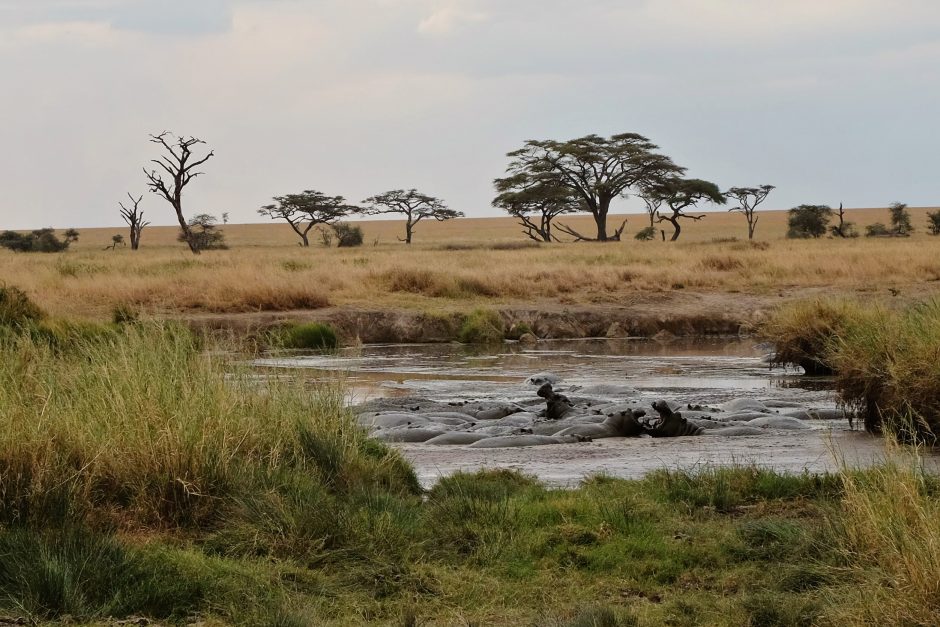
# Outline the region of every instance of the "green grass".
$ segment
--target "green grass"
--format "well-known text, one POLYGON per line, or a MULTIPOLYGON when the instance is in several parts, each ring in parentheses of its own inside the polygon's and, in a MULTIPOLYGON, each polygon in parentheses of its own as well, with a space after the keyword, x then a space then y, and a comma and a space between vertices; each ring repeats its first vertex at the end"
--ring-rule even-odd
POLYGON ((292 323, 274 330, 271 335, 272 343, 279 348, 315 350, 334 350, 340 345, 335 330, 327 324, 321 323, 292 323))
POLYGON ((940 427, 940 300, 934 299, 898 310, 843 301, 800 303, 781 309, 763 328, 763 334, 777 346, 777 362, 812 364, 835 373, 836 388, 844 402, 863 417, 866 429, 876 433, 886 431, 907 441, 917 440, 935 443, 940 427))
POLYGON ((940 574, 940 484, 913 466, 890 465, 857 474, 787 476, 752 467, 657 472, 634 482, 598 475, 574 489, 550 490, 531 477, 507 470, 455 474, 422 492, 411 467, 393 450, 365 436, 344 408, 342 390, 285 378, 264 378, 181 327, 138 322, 99 333, 63 334, 53 343, 26 328, 0 338, 0 615, 47 621, 99 622, 141 615, 170 625, 202 620, 210 624, 465 624, 586 626, 681 625, 921 624, 935 611, 940 574))
POLYGON ((489 344, 503 342, 506 334, 505 323, 499 313, 488 309, 476 309, 467 315, 458 333, 458 340, 463 343, 470 344, 489 344))

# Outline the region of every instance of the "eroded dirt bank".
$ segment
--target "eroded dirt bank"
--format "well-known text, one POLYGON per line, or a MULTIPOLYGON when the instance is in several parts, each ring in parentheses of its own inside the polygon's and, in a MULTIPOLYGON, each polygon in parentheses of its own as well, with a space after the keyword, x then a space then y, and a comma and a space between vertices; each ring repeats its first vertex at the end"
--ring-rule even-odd
MULTIPOLYGON (((592 337, 651 337, 663 332, 682 337, 698 337, 712 335, 735 335, 745 331, 764 318, 776 306, 796 297, 792 295, 763 296, 739 294, 674 291, 634 295, 618 304, 584 304, 570 305, 553 302, 485 306, 500 313, 508 329, 517 324, 526 324, 540 339, 574 339, 592 337)), ((467 313, 478 306, 469 304, 466 309, 430 312, 417 310, 343 306, 306 311, 242 313, 238 314, 192 314, 182 318, 196 328, 204 330, 233 330, 237 332, 257 332, 285 322, 326 322, 337 330, 344 344, 405 343, 449 342, 456 339, 467 313)))

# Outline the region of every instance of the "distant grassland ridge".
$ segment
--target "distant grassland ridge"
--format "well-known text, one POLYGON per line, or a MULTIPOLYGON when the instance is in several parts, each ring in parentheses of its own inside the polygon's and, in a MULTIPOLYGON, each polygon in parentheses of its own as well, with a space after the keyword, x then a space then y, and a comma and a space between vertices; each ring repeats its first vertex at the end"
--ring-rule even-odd
MULTIPOLYGON (((839 292, 897 289, 907 292, 940 286, 940 238, 926 235, 926 210, 912 210, 916 233, 911 239, 785 240, 786 212, 763 212, 755 243, 746 242, 746 224, 738 214, 710 213, 702 222, 689 225, 678 243, 636 242, 631 235, 622 242, 531 245, 510 218, 465 219, 420 225, 413 246, 398 242, 400 221, 362 221, 366 245, 350 249, 298 246, 296 237, 285 223, 223 226, 231 251, 210 251, 196 258, 176 241, 176 227, 147 227, 140 251, 102 249, 121 228, 85 229, 70 251, 60 254, 18 254, 0 250, 0 280, 23 289, 49 314, 105 319, 119 306, 159 315, 305 310, 334 306, 433 310, 514 304, 618 305, 638 295, 673 291, 775 294, 778 290, 831 289, 839 292)), ((859 225, 886 220, 887 210, 853 210, 848 217, 859 225)), ((576 229, 589 230, 590 216, 576 216, 568 220, 576 229)), ((646 224, 644 215, 629 216, 631 229, 638 230, 646 224)))

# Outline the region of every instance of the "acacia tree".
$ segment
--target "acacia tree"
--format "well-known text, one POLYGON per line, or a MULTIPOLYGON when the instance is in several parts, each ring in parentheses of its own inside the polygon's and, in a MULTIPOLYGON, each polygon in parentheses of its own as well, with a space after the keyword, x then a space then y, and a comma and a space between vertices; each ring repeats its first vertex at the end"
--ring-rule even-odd
MULTIPOLYGON (((632 188, 643 187, 668 176, 682 174, 684 169, 674 164, 671 159, 654 151, 659 148, 644 137, 631 132, 606 138, 594 134, 564 142, 529 140, 521 149, 508 153, 511 160, 507 170, 510 176, 522 174, 566 188, 583 203, 585 209, 593 215, 597 230, 596 241, 619 240, 622 227, 610 238, 607 232, 607 217, 611 203, 615 198, 624 196, 632 188)), ((565 230, 579 239, 587 239, 571 229, 565 230)))
POLYGON ((772 185, 762 185, 758 187, 732 187, 725 193, 725 197, 734 199, 739 206, 728 209, 729 212, 740 212, 745 216, 748 226, 748 236, 749 240, 753 240, 754 234, 759 218, 756 214, 756 210, 757 206, 764 202, 771 191, 776 187, 772 185))
POLYGON ((674 232, 669 241, 675 241, 679 238, 681 231, 681 219, 690 219, 696 221, 703 219, 705 215, 694 215, 686 213, 686 210, 697 205, 702 202, 710 202, 715 204, 722 205, 726 203, 726 199, 717 186, 713 183, 699 179, 692 179, 670 178, 650 189, 650 193, 670 209, 668 214, 657 213, 657 223, 668 222, 673 226, 674 232))
POLYGON ((135 199, 130 193, 127 194, 131 204, 131 208, 125 206, 123 202, 119 202, 121 216, 128 225, 130 230, 130 238, 131 250, 139 250, 141 231, 151 223, 143 219, 144 212, 138 208, 143 197, 142 195, 135 199))
POLYGON ((406 221, 406 235, 404 240, 399 240, 411 245, 415 226, 422 220, 428 218, 441 221, 464 217, 462 212, 454 210, 448 208, 441 199, 421 193, 413 188, 409 190, 393 190, 369 198, 363 201, 368 207, 363 211, 369 215, 392 214, 400 214, 404 216, 406 221))
POLYGON ((906 203, 894 202, 889 206, 893 235, 902 237, 909 236, 913 231, 913 227, 911 223, 911 217, 906 203))
POLYGON ((506 211, 512 216, 518 219, 526 235, 535 241, 544 242, 559 241, 552 231, 552 222, 557 216, 582 211, 583 206, 577 197, 572 194, 571 190, 550 180, 541 180, 524 173, 494 180, 494 184, 498 193, 492 204, 506 211))
POLYGON ((275 220, 282 219, 286 221, 300 238, 302 247, 309 247, 309 232, 318 225, 331 225, 352 214, 360 212, 360 208, 348 204, 343 196, 328 196, 316 190, 306 190, 300 193, 287 195, 273 198, 276 204, 271 204, 264 206, 258 210, 259 214, 275 220))
POLYGON ((205 144, 202 140, 192 137, 175 137, 166 131, 158 135, 151 135, 150 142, 160 145, 166 153, 151 161, 170 178, 168 182, 163 179, 163 173, 156 169, 144 170, 150 191, 163 197, 174 209, 185 241, 194 255, 200 253, 199 243, 194 237, 193 232, 183 213, 182 204, 182 194, 184 189, 193 179, 203 173, 195 170, 215 155, 211 149, 205 156, 199 157, 193 153, 193 149, 205 144))

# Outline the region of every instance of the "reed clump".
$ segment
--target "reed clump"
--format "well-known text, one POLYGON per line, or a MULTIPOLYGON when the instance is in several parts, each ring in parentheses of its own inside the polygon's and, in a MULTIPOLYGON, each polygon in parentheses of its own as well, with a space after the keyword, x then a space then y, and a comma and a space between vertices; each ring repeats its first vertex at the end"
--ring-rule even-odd
POLYGON ((940 300, 932 299, 900 310, 877 305, 863 305, 859 302, 839 300, 798 303, 782 309, 763 327, 762 332, 776 347, 775 362, 800 364, 809 374, 834 373, 836 388, 844 403, 863 416, 866 429, 876 433, 887 431, 902 439, 935 442, 940 427, 940 300))
POLYGON ((389 490, 407 492, 416 489, 413 474, 394 452, 369 442, 348 416, 341 391, 324 387, 311 394, 298 381, 270 380, 261 385, 249 370, 202 353, 200 339, 179 326, 137 324, 99 334, 69 336, 67 350, 30 332, 7 336, 0 343, 0 525, 38 526, 77 522, 121 528, 211 527, 225 516, 227 507, 281 486, 286 472, 315 476, 323 485, 344 487, 383 485, 389 490))

